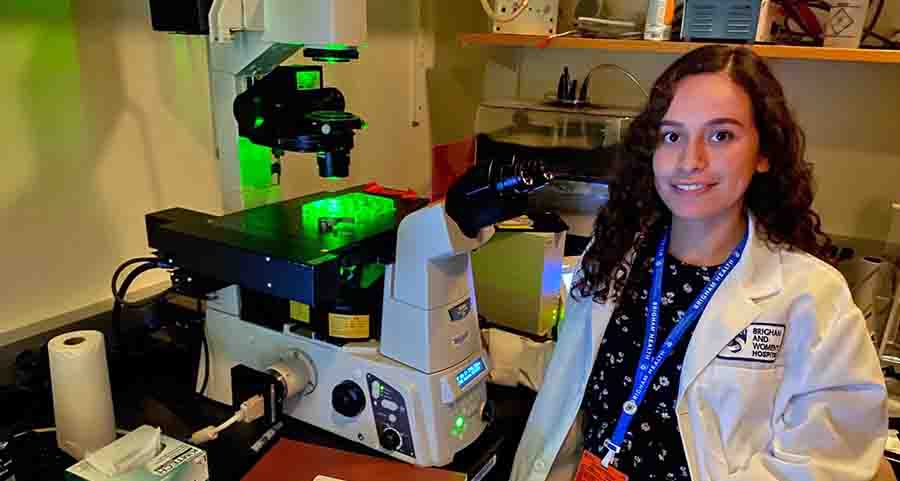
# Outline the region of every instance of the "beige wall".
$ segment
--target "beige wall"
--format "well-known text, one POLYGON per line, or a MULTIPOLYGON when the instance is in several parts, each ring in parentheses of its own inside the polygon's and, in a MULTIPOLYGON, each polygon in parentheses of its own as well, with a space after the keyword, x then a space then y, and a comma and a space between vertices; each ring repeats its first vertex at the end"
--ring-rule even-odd
MULTIPOLYGON (((891 201, 900 201, 900 145, 897 134, 900 117, 900 65, 855 64, 801 61, 771 61, 773 68, 783 83, 791 103, 808 136, 808 160, 815 164, 818 186, 815 206, 821 213, 827 231, 843 236, 883 240, 889 231, 891 201)), ((633 71, 647 87, 676 57, 672 55, 640 54, 612 54, 594 50, 532 49, 522 50, 521 72, 517 73, 512 50, 493 49, 495 60, 489 64, 485 82, 485 96, 514 96, 517 77, 521 84, 521 95, 535 98, 554 90, 564 64, 580 79, 591 66, 602 63, 615 63, 633 71)), ((595 101, 623 104, 639 104, 642 98, 630 84, 614 74, 593 77, 591 90, 595 101)))
MULTIPOLYGON (((0 342, 21 327, 109 299, 109 279, 114 266, 124 258, 146 253, 143 214, 169 205, 186 205, 201 209, 218 209, 217 176, 212 154, 204 43, 193 39, 154 34, 147 26, 144 2, 92 1, 73 4, 66 0, 50 0, 43 2, 14 2, 0 13, 0 54, 5 66, 0 81, 0 130, 7 151, 0 183, 0 255, 5 272, 0 299, 0 342)), ((140 285, 161 280, 159 275, 142 279, 140 285)))
MULTIPOLYGON (((151 31, 146 1, 88 0, 43 0, 39 2, 17 2, 0 14, 0 56, 5 64, 0 80, 0 130, 7 151, 0 187, 0 256, 6 272, 0 291, 0 345, 110 308, 109 280, 114 268, 124 259, 147 253, 143 214, 175 205, 214 213, 222 209, 218 167, 213 152, 205 39, 172 35, 151 31)), ((289 155, 284 161, 283 192, 286 197, 374 180, 390 186, 410 187, 427 194, 430 188, 430 145, 462 137, 471 131, 475 109, 481 97, 484 51, 456 49, 455 32, 484 30, 485 24, 477 1, 455 6, 439 0, 368 0, 369 40, 358 63, 326 66, 326 83, 343 89, 350 109, 369 121, 369 128, 357 136, 357 148, 352 152, 351 178, 345 181, 320 181, 312 156, 289 155), (414 53, 417 30, 424 29, 424 63, 415 71, 414 53), (416 127, 411 124, 415 78, 424 107, 416 127)), ((137 287, 159 283, 164 275, 141 277, 137 287)))

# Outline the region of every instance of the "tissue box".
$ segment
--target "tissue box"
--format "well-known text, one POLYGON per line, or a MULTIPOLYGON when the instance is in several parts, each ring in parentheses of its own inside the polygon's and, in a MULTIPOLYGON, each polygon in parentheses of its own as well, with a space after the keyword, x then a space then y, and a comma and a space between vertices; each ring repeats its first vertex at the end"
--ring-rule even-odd
POLYGON ((144 467, 113 476, 108 476, 95 469, 85 460, 81 461, 66 470, 66 481, 209 481, 207 456, 204 450, 169 437, 162 434, 161 439, 163 446, 163 451, 144 467))
POLYGON ((472 261, 477 307, 480 314, 496 325, 540 337, 547 336, 556 324, 561 314, 561 292, 563 255, 566 233, 498 231, 490 241, 472 254, 472 261))

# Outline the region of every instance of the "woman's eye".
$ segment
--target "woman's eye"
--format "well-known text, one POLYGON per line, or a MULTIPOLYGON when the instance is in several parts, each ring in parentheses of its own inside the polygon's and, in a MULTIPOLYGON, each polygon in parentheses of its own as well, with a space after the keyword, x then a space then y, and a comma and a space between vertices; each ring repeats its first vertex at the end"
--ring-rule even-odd
POLYGON ((721 131, 716 131, 712 134, 711 139, 714 142, 725 142, 733 139, 734 135, 732 132, 723 130, 721 131))
POLYGON ((663 132, 662 137, 663 142, 666 143, 677 143, 680 138, 679 134, 675 132, 663 132))

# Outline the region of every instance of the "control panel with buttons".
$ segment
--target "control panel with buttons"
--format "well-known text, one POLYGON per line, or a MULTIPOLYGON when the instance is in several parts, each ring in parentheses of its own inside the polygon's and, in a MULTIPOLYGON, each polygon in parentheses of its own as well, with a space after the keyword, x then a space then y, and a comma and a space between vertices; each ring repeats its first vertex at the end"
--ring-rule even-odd
POLYGON ((486 401, 486 391, 482 389, 478 389, 469 392, 459 399, 451 406, 451 410, 454 414, 450 431, 451 436, 455 437, 461 440, 470 426, 477 422, 481 417, 486 401))
POLYGON ((406 405, 402 394, 379 378, 371 374, 366 374, 376 428, 381 446, 388 451, 395 451, 415 459, 414 444, 406 405))

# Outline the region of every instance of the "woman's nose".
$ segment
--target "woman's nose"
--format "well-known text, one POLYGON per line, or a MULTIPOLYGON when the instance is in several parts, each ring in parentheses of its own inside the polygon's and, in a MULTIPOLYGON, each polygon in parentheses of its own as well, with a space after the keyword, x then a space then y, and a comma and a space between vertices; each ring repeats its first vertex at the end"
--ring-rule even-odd
POLYGON ((706 167, 708 159, 705 144, 702 139, 692 139, 688 142, 686 147, 683 151, 679 163, 679 169, 687 172, 691 172, 701 170, 706 167))

